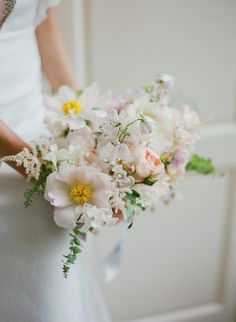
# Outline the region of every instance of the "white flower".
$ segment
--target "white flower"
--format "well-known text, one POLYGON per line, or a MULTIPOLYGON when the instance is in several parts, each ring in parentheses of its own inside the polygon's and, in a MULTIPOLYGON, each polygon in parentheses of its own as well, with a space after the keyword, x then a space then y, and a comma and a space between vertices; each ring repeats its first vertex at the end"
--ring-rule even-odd
POLYGON ((171 185, 175 185, 178 182, 182 180, 184 176, 186 171, 185 169, 185 165, 183 165, 175 166, 170 164, 169 166, 168 164, 168 172, 170 183, 171 185))
POLYGON ((187 148, 191 150, 196 140, 200 138, 200 122, 197 113, 189 108, 190 107, 185 106, 183 110, 178 112, 180 113, 179 114, 176 121, 176 128, 174 134, 174 145, 175 149, 180 148, 186 149, 187 148))
POLYGON ((66 160, 70 160, 71 155, 70 154, 66 149, 58 149, 56 144, 50 146, 50 152, 42 159, 52 162, 55 168, 57 167, 58 162, 64 161, 66 160))
POLYGON ((132 161, 132 158, 131 153, 128 146, 125 144, 119 144, 115 145, 115 146, 110 143, 107 143, 102 149, 101 147, 100 155, 101 159, 112 164, 114 164, 117 160, 121 160, 125 162, 126 163, 128 163, 132 161))
POLYGON ((91 228, 95 231, 99 231, 101 227, 106 225, 109 226, 113 225, 116 223, 118 219, 114 217, 112 211, 87 204, 86 204, 83 209, 83 214, 81 218, 82 221, 84 221, 84 225, 82 226, 80 230, 85 233, 91 228))
POLYGON ((103 208, 110 210, 111 208, 109 200, 112 193, 112 185, 110 177, 94 168, 89 166, 85 166, 75 167, 64 162, 59 168, 58 172, 55 172, 49 175, 47 179, 45 193, 45 199, 49 201, 55 208, 54 213, 54 219, 57 225, 61 227, 68 228, 74 227, 78 218, 83 214, 83 209, 86 204, 90 204, 99 208, 103 208))
POLYGON ((98 123, 100 119, 104 119, 107 115, 106 111, 102 110, 100 104, 99 87, 95 84, 91 86, 86 88, 78 98, 76 94, 69 86, 61 86, 58 91, 56 95, 48 97, 47 95, 45 98, 45 103, 47 110, 45 121, 49 129, 53 133, 60 131, 60 127, 65 128, 69 127, 70 130, 76 130, 86 126, 86 121, 90 121, 98 123))

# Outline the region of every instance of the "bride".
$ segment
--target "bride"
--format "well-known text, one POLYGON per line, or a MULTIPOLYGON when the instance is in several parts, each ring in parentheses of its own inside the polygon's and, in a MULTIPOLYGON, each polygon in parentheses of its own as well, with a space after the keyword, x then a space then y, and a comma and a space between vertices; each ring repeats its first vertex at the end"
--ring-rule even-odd
MULTIPOLYGON (((60 265, 61 254, 65 253, 68 242, 67 232, 59 228, 54 224, 50 207, 41 198, 26 210, 23 205, 23 193, 25 186, 24 169, 12 169, 9 165, 5 165, 0 168, 0 322, 103 322, 110 321, 101 296, 92 275, 82 257, 78 262, 78 267, 74 267, 68 279, 64 279, 60 265)), ((41 64, 54 92, 63 84, 67 84, 76 90, 77 86, 74 81, 63 42, 52 7, 57 4, 59 0, 0 0, 0 157, 17 153, 32 139, 37 137, 43 132, 42 119, 43 107, 41 85, 41 64)))

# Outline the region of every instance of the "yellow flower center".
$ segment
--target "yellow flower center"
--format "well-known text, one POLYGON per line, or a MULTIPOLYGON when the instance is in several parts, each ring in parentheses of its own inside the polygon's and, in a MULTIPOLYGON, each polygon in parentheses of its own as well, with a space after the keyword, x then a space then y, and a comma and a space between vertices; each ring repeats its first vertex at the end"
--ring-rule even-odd
POLYGON ((75 182, 70 188, 70 195, 75 202, 79 204, 83 204, 91 200, 92 190, 90 185, 88 184, 84 184, 79 182, 75 182))
POLYGON ((82 109, 82 105, 81 104, 78 100, 74 100, 72 101, 68 101, 65 103, 64 103, 63 107, 63 111, 66 116, 70 114, 72 111, 74 114, 78 114, 80 113, 82 109))

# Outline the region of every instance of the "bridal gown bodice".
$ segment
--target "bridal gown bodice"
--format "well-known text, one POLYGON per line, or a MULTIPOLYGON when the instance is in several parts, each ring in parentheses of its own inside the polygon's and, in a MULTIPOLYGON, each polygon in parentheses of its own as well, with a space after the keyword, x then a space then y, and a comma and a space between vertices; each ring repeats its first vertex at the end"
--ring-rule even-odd
MULTIPOLYGON (((23 193, 25 186, 25 181, 22 177, 6 165, 0 168, 0 322, 102 322, 110 321, 105 306, 94 279, 83 257, 79 258, 68 279, 64 279, 61 268, 61 258, 68 248, 68 232, 56 226, 53 221, 52 210, 48 204, 40 196, 30 208, 25 209, 23 205, 24 200, 23 193)), ((10 13, 3 23, 0 32, 0 118, 4 121, 19 135, 26 141, 36 138, 43 132, 42 120, 43 110, 43 103, 41 85, 41 63, 35 33, 36 26, 46 15, 47 8, 57 4, 58 0, 16 0, 10 13)))
POLYGON ((42 113, 41 75, 41 64, 36 40, 35 31, 36 24, 42 19, 46 11, 47 5, 46 1, 33 0, 17 0, 11 11, 0 29, 0 117, 20 135, 27 139, 37 135, 34 125, 37 124, 38 133, 40 132, 39 123, 35 120, 39 119, 39 113, 42 113))

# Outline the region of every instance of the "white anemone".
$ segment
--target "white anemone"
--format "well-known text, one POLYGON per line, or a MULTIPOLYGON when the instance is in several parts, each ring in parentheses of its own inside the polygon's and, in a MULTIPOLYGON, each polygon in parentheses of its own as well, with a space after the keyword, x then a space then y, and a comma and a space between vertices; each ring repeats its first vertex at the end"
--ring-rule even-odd
POLYGON ((85 210, 87 205, 90 205, 105 209, 110 213, 111 212, 110 199, 112 191, 112 184, 109 176, 90 166, 85 166, 75 167, 64 162, 59 168, 58 172, 55 172, 49 175, 46 182, 45 199, 49 201, 55 208, 54 213, 54 219, 57 225, 64 228, 73 228, 80 217, 85 219, 83 211, 85 210))

